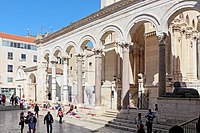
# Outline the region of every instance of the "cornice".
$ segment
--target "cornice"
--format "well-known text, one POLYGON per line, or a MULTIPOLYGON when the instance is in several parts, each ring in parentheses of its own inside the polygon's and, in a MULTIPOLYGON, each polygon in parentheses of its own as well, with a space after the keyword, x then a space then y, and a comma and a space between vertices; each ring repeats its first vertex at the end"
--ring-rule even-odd
POLYGON ((142 0, 122 0, 120 1, 115 3, 100 10, 88 16, 73 23, 57 31, 42 39, 38 39, 34 42, 37 44, 39 44, 47 42, 58 37, 63 35, 67 33, 83 26, 90 23, 107 16, 119 11, 128 7, 135 4, 144 1, 142 0))
POLYGON ((152 31, 152 32, 145 33, 145 37, 149 37, 154 36, 156 35, 156 31, 152 31))

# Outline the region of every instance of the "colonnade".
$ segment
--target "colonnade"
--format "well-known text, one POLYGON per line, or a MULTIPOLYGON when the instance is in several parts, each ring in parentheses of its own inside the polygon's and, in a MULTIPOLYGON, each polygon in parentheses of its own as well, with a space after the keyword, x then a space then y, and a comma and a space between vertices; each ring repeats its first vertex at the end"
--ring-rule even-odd
MULTIPOLYGON (((122 50, 122 59, 123 57, 122 64, 122 96, 121 94, 122 99, 121 104, 124 109, 129 105, 129 97, 130 81, 129 76, 130 74, 129 69, 130 71, 129 65, 130 61, 129 57, 130 51, 130 46, 134 44, 131 42, 129 43, 123 42, 118 44, 121 48, 122 50)), ((166 66, 165 55, 166 37, 166 33, 162 33, 158 35, 159 51, 159 96, 161 96, 165 93, 166 85, 166 66)), ((95 56, 95 105, 97 106, 101 106, 101 86, 102 80, 101 82, 102 76, 101 78, 102 66, 102 56, 103 50, 101 49, 97 49, 93 51, 95 56)), ((77 62, 77 103, 82 104, 83 104, 84 100, 82 82, 82 64, 84 55, 80 54, 76 54, 77 62)), ((68 64, 69 58, 65 56, 64 58, 63 56, 63 87, 61 87, 61 101, 68 101, 68 81, 67 83, 68 75, 68 64)), ((56 102, 56 62, 57 61, 53 60, 51 61, 52 67, 52 100, 56 102)))

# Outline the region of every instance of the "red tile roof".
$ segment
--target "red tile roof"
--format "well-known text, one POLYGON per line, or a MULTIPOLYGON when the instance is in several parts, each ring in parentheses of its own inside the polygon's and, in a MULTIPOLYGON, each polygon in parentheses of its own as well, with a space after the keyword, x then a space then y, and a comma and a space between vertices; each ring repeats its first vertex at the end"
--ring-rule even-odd
POLYGON ((0 32, 0 36, 1 38, 5 38, 15 40, 26 42, 35 43, 33 42, 37 39, 34 37, 30 37, 22 36, 11 34, 0 32))

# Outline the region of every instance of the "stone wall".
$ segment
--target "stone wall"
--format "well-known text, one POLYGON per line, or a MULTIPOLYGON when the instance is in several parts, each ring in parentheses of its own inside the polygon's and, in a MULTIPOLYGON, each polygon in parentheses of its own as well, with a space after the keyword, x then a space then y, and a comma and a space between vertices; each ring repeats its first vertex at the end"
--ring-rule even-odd
POLYGON ((200 112, 200 99, 198 98, 168 98, 160 97, 162 98, 158 98, 158 104, 159 110, 158 115, 160 123, 161 122, 174 123, 178 123, 190 120, 191 119, 196 118, 199 116, 200 112))

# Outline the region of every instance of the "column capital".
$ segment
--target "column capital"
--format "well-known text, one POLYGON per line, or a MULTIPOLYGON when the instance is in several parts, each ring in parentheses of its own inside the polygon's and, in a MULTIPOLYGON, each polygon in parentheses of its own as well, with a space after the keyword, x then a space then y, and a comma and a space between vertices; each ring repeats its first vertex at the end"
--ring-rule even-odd
POLYGON ((62 57, 65 64, 66 62, 67 64, 68 59, 70 59, 70 57, 68 56, 64 56, 62 57))
POLYGON ((94 49, 93 51, 96 56, 100 56, 100 58, 103 52, 103 50, 101 49, 94 49))
POLYGON ((54 60, 49 61, 52 63, 50 64, 56 64, 56 62, 58 61, 54 60))
POLYGON ((116 43, 123 49, 123 52, 129 52, 130 46, 134 45, 134 43, 132 42, 120 42, 116 43))
POLYGON ((57 61, 57 59, 54 55, 50 62, 53 64, 55 64, 57 61))
POLYGON ((84 56, 82 53, 79 53, 74 56, 76 56, 78 61, 82 61, 84 56))
POLYGON ((159 45, 162 45, 167 43, 165 42, 167 37, 167 34, 163 32, 162 32, 157 35, 159 43, 159 45))

